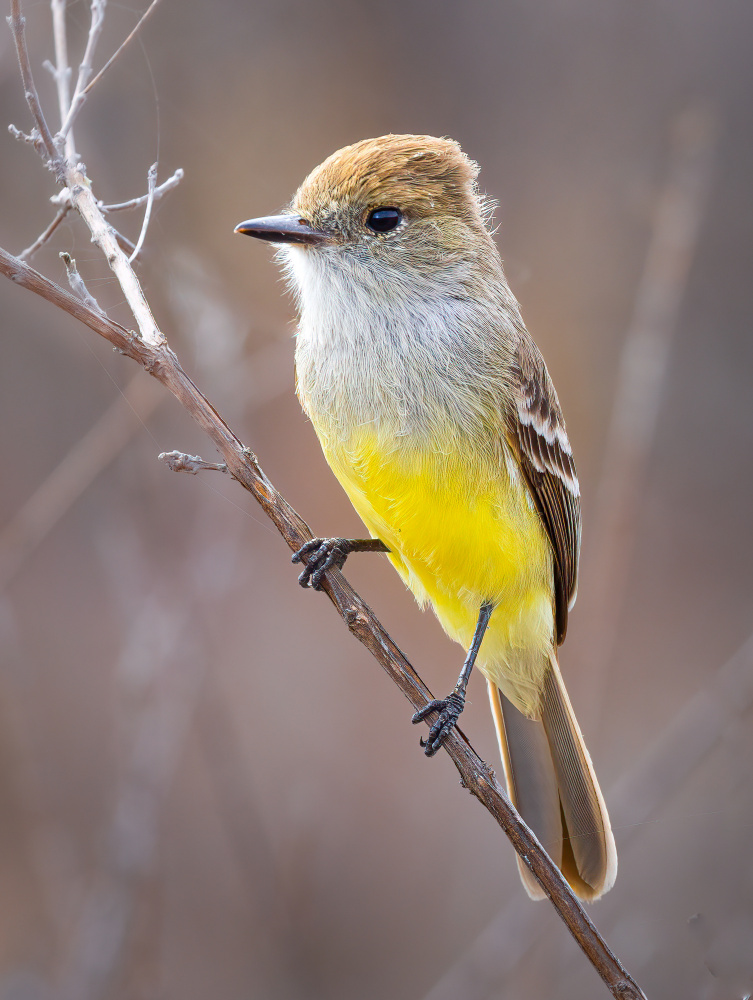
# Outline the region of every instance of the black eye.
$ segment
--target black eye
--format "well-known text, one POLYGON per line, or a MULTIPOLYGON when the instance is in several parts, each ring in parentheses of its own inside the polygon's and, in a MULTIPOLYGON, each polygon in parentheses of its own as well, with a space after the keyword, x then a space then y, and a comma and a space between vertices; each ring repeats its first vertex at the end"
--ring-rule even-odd
POLYGON ((375 232, 380 233, 385 233, 393 230, 399 225, 402 220, 403 216, 401 211, 394 207, 383 207, 372 210, 369 214, 366 220, 366 225, 375 232))

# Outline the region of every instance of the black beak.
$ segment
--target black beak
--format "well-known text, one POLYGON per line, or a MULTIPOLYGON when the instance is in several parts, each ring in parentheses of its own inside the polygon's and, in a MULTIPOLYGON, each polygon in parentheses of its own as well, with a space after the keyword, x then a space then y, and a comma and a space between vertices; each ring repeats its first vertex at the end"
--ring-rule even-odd
POLYGON ((311 245, 325 242, 330 238, 326 233, 313 229, 306 220, 302 219, 296 215, 281 215, 248 220, 235 227, 235 233, 245 234, 260 239, 276 243, 294 243, 311 245))

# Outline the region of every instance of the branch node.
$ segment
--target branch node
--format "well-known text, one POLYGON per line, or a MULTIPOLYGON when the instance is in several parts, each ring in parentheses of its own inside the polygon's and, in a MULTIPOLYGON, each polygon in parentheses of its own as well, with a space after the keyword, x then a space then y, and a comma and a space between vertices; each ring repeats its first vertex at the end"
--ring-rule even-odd
POLYGON ((53 205, 57 205, 61 208, 65 208, 69 209, 73 207, 73 203, 71 197, 71 192, 67 186, 62 188, 60 192, 51 196, 49 200, 53 205))

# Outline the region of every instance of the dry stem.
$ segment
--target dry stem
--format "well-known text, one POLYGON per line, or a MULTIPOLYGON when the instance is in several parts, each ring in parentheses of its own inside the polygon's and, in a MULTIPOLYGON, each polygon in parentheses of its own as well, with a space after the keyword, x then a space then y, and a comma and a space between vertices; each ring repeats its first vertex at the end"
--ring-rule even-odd
POLYGON ((31 245, 24 250, 18 255, 20 260, 30 260, 33 255, 48 241, 59 226, 64 220, 70 209, 70 205, 65 205, 59 209, 57 214, 50 224, 31 245))
POLYGON ((146 206, 142 226, 138 240, 134 249, 128 260, 128 264, 133 264, 137 258, 143 246, 150 221, 153 202, 155 197, 156 183, 158 164, 154 163, 149 169, 147 176, 147 180, 148 192, 146 200, 146 206))

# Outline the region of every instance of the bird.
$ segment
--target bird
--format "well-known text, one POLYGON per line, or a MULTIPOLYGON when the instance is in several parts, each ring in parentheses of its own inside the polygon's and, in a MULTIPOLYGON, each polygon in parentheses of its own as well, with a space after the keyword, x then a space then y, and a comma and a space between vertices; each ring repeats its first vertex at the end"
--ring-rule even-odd
MULTIPOLYGON (((384 552, 421 606, 430 606, 447 634, 467 651, 457 684, 447 698, 433 700, 413 715, 413 723, 436 715, 423 746, 427 756, 434 756, 461 715, 474 663, 485 677, 510 799, 579 897, 593 901, 612 888, 618 860, 606 805, 561 674, 558 656, 577 591, 581 527, 580 491, 570 442, 555 388, 507 282, 492 230, 493 204, 478 190, 478 167, 452 138, 391 134, 350 144, 330 155, 305 178, 284 213, 239 223, 236 232, 273 243, 299 309, 295 356, 297 393, 330 466, 369 532, 368 539, 313 538, 292 557, 305 566, 298 582, 319 589, 327 571, 357 551, 384 552)), ((518 858, 522 884, 532 899, 545 896, 538 882, 518 858)))

